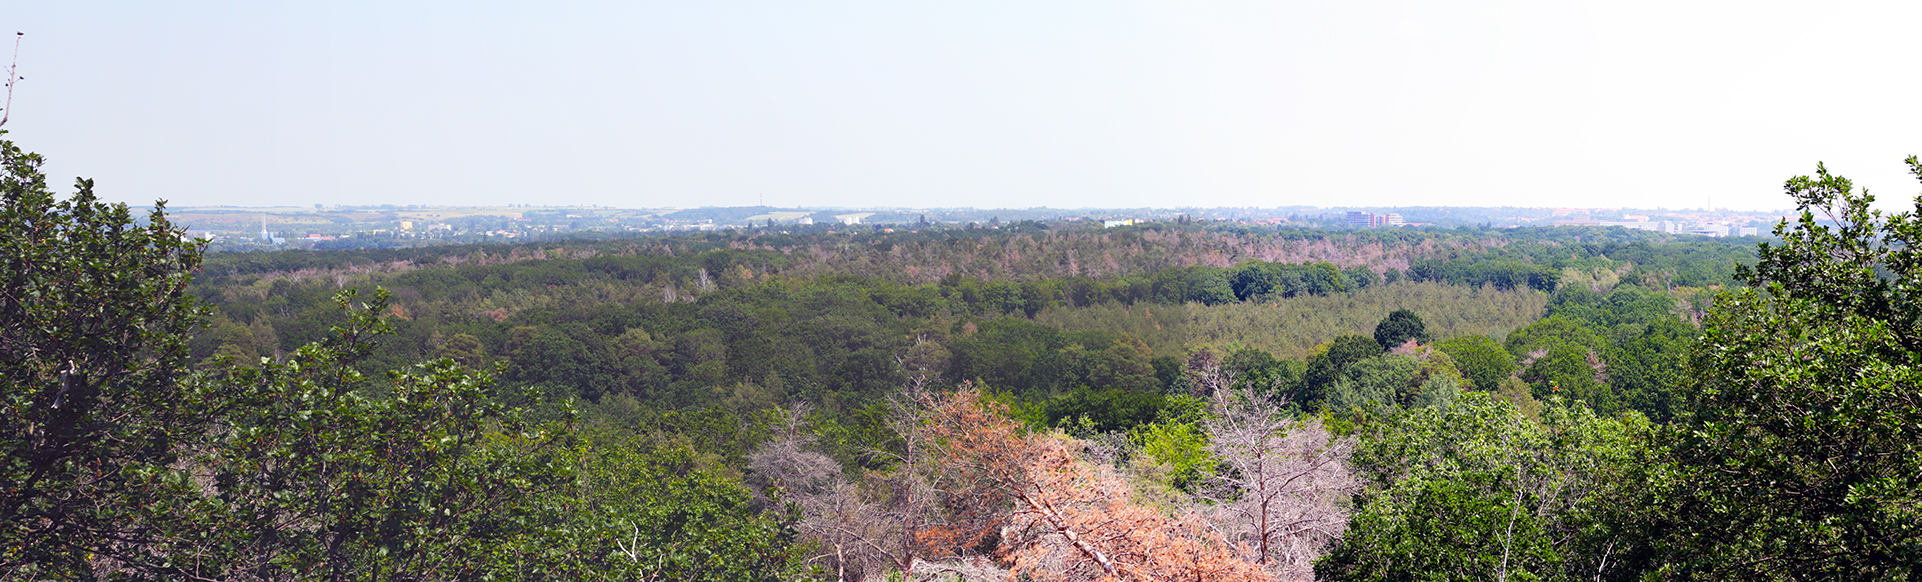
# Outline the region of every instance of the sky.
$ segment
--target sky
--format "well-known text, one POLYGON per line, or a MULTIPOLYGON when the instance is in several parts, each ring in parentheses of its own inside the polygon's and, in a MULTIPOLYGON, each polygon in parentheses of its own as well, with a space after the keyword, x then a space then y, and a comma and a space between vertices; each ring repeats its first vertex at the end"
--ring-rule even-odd
POLYGON ((7 138, 46 156, 49 179, 64 192, 77 175, 95 179, 102 198, 135 204, 271 206, 324 204, 912 207, 1498 206, 1775 209, 1793 206, 1781 183, 1825 163, 1897 208, 1922 191, 1901 160, 1922 153, 1922 108, 1916 108, 1922 2, 1522 1, 847 1, 403 2, 104 2, 5 2, 0 31, 23 31, 7 138))

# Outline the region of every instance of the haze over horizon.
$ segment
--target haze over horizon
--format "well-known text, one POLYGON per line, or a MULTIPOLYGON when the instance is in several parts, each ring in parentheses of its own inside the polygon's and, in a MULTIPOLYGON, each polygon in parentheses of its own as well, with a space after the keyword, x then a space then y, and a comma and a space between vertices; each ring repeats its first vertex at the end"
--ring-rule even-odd
POLYGON ((1339 3, 1136 2, 818 3, 384 3, 72 2, 13 6, 0 24, 25 33, 7 139, 47 156, 49 181, 64 192, 76 175, 95 179, 104 198, 142 206, 162 197, 177 206, 339 204, 870 207, 1528 206, 1771 209, 1791 206, 1780 184, 1823 161, 1897 208, 1922 190, 1900 162, 1922 151, 1907 66, 1922 44, 1907 28, 1922 18, 1922 4, 1893 2, 1779 3, 1579 2, 1558 5, 1482 0, 1441 5, 1387 0, 1339 3))

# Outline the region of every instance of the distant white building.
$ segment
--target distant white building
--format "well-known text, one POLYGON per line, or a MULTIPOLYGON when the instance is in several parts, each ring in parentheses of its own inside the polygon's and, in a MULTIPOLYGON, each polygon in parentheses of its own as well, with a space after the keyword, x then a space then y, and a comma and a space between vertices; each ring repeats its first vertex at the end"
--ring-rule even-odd
POLYGON ((1136 219, 1123 219, 1119 220, 1103 220, 1103 228, 1112 228, 1120 226, 1127 226, 1136 224, 1136 219))
POLYGON ((1672 223, 1662 222, 1630 221, 1605 221, 1583 220, 1559 220, 1551 222, 1553 226, 1608 226, 1650 231, 1672 232, 1666 229, 1672 223))
POLYGON ((1638 230, 1653 231, 1659 231, 1661 227, 1661 223, 1641 221, 1636 222, 1599 222, 1598 225, 1620 227, 1638 230))
POLYGON ((1353 211, 1345 213, 1344 222, 1347 226, 1355 228, 1367 228, 1381 226, 1401 226, 1407 223, 1399 213, 1388 213, 1378 214, 1366 212, 1353 211))
POLYGON ((853 225, 862 224, 863 220, 874 215, 876 213, 854 213, 852 214, 835 215, 834 217, 843 225, 853 225))
POLYGON ((805 211, 788 211, 786 212, 774 212, 746 217, 744 221, 749 225, 759 225, 772 223, 781 224, 812 224, 811 220, 802 221, 812 213, 805 211))
POLYGON ((285 239, 274 235, 278 234, 267 231, 267 219, 263 215, 262 222, 262 229, 260 235, 260 240, 276 245, 285 243, 285 239))

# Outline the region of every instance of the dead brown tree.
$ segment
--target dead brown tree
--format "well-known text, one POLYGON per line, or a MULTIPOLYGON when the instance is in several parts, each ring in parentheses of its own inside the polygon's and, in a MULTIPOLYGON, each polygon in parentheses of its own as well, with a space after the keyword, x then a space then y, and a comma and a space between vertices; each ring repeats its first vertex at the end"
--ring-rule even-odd
POLYGON ((964 389, 930 399, 928 431, 941 448, 946 468, 939 483, 954 516, 974 514, 975 519, 955 519, 944 529, 951 538, 977 543, 992 539, 1014 574, 1039 581, 1096 581, 1208 580, 1226 582, 1261 582, 1273 579, 1257 565, 1236 555, 1231 545, 1194 517, 1172 518, 1132 501, 1131 487, 1110 468, 1081 461, 1070 451, 1079 446, 1061 435, 1029 435, 997 404, 983 399, 977 390, 964 389))

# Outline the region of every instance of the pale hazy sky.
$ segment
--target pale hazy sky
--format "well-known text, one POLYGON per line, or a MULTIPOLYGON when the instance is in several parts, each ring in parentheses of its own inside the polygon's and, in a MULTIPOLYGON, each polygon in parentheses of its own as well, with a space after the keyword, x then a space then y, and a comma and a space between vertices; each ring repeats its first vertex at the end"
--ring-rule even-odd
POLYGON ((1023 207, 1461 205, 1695 207, 1786 208, 1781 182, 1823 161, 1888 200, 1906 201, 1922 189, 1900 162, 1922 151, 1921 2, 1498 1, 1146 2, 1111 1, 453 2, 7 2, 0 9, 0 30, 26 32, 9 138, 50 158, 49 174, 63 191, 76 175, 95 178, 106 198, 140 204, 164 197, 175 205, 372 204, 596 204, 627 207, 740 205, 1023 207))

